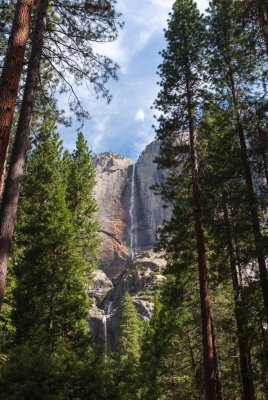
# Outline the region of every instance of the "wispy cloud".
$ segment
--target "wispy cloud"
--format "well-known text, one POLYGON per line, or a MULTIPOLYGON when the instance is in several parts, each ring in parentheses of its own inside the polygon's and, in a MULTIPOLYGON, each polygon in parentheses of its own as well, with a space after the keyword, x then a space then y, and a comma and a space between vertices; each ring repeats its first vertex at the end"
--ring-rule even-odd
MULTIPOLYGON (((96 152, 111 150, 136 158, 143 149, 154 137, 154 132, 152 128, 153 120, 153 112, 151 108, 158 91, 156 70, 161 60, 159 53, 166 45, 163 33, 169 13, 175 0, 118 0, 117 8, 122 14, 122 18, 126 23, 117 41, 113 43, 101 44, 95 47, 99 53, 107 55, 120 65, 119 82, 109 82, 109 87, 113 95, 113 100, 108 106, 103 99, 96 101, 93 93, 89 93, 87 88, 79 86, 79 96, 87 106, 92 118, 86 124, 83 130, 92 149, 96 152)), ((64 130, 63 134, 67 148, 73 148, 75 141, 75 128, 64 130)), ((208 5, 208 0, 198 0, 197 2, 203 12, 208 5)), ((65 108, 63 99, 63 108, 65 108)))

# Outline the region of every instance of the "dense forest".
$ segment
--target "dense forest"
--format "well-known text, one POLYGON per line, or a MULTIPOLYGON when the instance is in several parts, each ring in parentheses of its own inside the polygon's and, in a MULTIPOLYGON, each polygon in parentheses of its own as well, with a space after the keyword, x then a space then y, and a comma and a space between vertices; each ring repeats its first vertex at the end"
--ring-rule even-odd
POLYGON ((152 188, 172 210, 172 217, 158 229, 156 251, 164 255, 167 264, 164 281, 152 292, 154 311, 150 320, 144 323, 127 290, 123 294, 118 313, 119 329, 114 347, 108 352, 95 343, 90 332, 88 318, 92 300, 88 293, 92 272, 98 267, 100 247, 98 205, 94 197, 95 171, 92 154, 82 132, 78 132, 75 151, 65 150, 59 134, 59 126, 71 126, 71 121, 58 106, 58 96, 66 96, 72 114, 82 123, 90 114, 76 93, 80 85, 91 86, 97 97, 104 97, 109 104, 112 96, 106 86, 109 79, 117 79, 118 64, 95 51, 95 44, 116 40, 123 25, 114 0, 1 0, 0 16, 0 196, 0 398, 4 400, 113 400, 268 400, 268 278, 267 269, 268 247, 268 101, 267 94, 268 72, 268 0, 211 0, 206 13, 202 14, 194 0, 175 0, 165 32, 166 47, 161 53, 162 61, 158 69, 159 90, 153 106, 155 114, 155 135, 160 144, 160 153, 154 162, 167 173, 165 182, 152 188))

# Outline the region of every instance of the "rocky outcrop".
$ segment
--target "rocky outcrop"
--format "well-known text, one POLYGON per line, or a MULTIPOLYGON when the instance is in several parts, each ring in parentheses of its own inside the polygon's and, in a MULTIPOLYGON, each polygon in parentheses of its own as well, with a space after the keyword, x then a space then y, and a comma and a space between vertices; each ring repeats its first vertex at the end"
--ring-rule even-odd
POLYGON ((143 321, 149 321, 154 311, 154 295, 156 290, 160 289, 166 279, 163 274, 166 264, 165 260, 160 255, 153 252, 153 250, 147 250, 140 253, 133 261, 131 267, 127 268, 113 280, 113 287, 107 292, 109 286, 106 275, 99 272, 93 274, 93 279, 89 292, 94 302, 90 312, 90 327, 93 332, 93 337, 96 343, 104 343, 104 318, 106 318, 106 327, 109 346, 113 349, 116 343, 116 338, 118 334, 120 305, 123 297, 126 291, 132 296, 132 300, 143 321))
POLYGON ((113 288, 113 284, 112 282, 106 275, 103 270, 95 270, 91 275, 91 283, 89 289, 89 293, 90 297, 94 298, 98 304, 101 304, 103 300, 107 297, 107 295, 113 288))

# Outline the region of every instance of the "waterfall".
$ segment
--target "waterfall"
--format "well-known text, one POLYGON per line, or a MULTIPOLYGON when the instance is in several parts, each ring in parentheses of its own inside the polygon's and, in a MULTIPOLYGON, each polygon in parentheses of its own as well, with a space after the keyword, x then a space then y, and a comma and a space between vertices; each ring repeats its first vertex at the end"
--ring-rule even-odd
POLYGON ((104 315, 102 319, 103 323, 104 331, 104 356, 106 360, 108 353, 108 348, 107 331, 107 315, 104 315))
POLYGON ((134 259, 136 250, 136 236, 135 217, 135 173, 136 165, 137 164, 133 163, 132 171, 131 186, 131 191, 130 210, 130 223, 131 221, 130 230, 130 244, 131 256, 132 260, 134 259))
POLYGON ((113 302, 108 303, 107 312, 105 315, 104 314, 102 320, 103 324, 104 334, 104 356, 106 360, 108 356, 108 344, 107 327, 107 320, 110 318, 112 310, 113 302))

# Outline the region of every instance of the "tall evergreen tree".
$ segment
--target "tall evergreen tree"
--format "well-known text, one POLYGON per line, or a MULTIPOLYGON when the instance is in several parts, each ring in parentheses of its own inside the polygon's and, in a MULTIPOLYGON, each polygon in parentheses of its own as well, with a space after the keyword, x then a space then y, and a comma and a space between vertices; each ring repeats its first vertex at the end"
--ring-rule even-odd
MULTIPOLYGON (((93 86, 98 96, 101 95, 109 100, 111 99, 105 84, 110 77, 116 78, 117 66, 109 58, 93 52, 92 42, 103 42, 115 40, 118 34, 118 28, 123 25, 117 19, 119 15, 115 10, 113 1, 107 0, 69 2, 64 0, 52 3, 48 9, 49 2, 39 2, 37 7, 45 6, 47 19, 45 43, 40 46, 42 54, 43 66, 53 70, 54 78, 50 83, 52 93, 61 82, 60 92, 69 92, 69 105, 79 118, 84 118, 88 114, 75 92, 72 83, 66 77, 66 71, 73 76, 76 84, 85 81, 93 86), (57 76, 57 84, 53 83, 57 76)), ((1 138, 2 136, 0 167, 0 180, 4 181, 4 169, 6 159, 13 114, 19 86, 19 82, 23 64, 23 58, 29 31, 30 23, 35 24, 37 12, 30 21, 32 8, 35 3, 31 0, 26 1, 18 1, 15 13, 13 28, 10 34, 8 48, 2 73, 0 102, 1 106, 0 118, 1 138)), ((7 41, 7 36, 3 35, 3 42, 7 41)), ((32 39, 36 35, 33 30, 32 39)))
POLYGON ((130 400, 139 399, 139 364, 141 352, 142 328, 142 322, 138 313, 132 302, 132 299, 128 292, 126 292, 123 299, 120 307, 119 326, 119 332, 117 340, 117 347, 115 357, 118 363, 118 367, 116 375, 116 384, 120 394, 120 398, 130 400))
POLYGON ((0 212, 0 229, 1 233, 0 246, 0 308, 1 310, 6 282, 7 266, 13 235, 19 197, 24 168, 29 140, 31 123, 34 104, 37 87, 40 68, 46 22, 48 4, 48 0, 41 0, 38 7, 36 24, 30 58, 29 58, 26 82, 15 139, 12 151, 8 176, 0 212))
MULTIPOLYGON (((263 297, 263 316, 265 323, 268 319, 268 279, 266 263, 266 257, 267 239, 263 234, 261 216, 256 188, 258 185, 253 176, 252 166, 248 144, 250 140, 251 133, 247 131, 245 123, 245 111, 249 108, 250 100, 261 98, 264 94, 259 83, 262 76, 262 68, 256 55, 256 50, 251 40, 251 36, 239 20, 238 13, 240 2, 223 0, 214 0, 210 2, 209 17, 208 16, 209 29, 210 72, 214 90, 219 103, 225 105, 226 113, 230 126, 234 127, 233 131, 234 135, 240 146, 240 154, 247 191, 247 202, 250 212, 252 229, 255 245, 255 257, 258 263, 260 281, 263 297)), ((266 352, 268 357, 268 348, 266 344, 266 352)))
POLYGON ((189 156, 191 163, 193 210, 195 220, 196 246, 198 259, 202 327, 206 398, 208 400, 214 400, 221 397, 217 390, 216 381, 220 386, 219 367, 213 343, 213 333, 211 309, 209 296, 208 273, 205 239, 202 218, 197 147, 196 140, 199 122, 202 114, 202 93, 203 77, 202 72, 204 68, 203 62, 205 41, 205 28, 204 19, 200 14, 195 3, 191 0, 177 0, 174 5, 166 34, 168 49, 162 52, 163 62, 160 68, 161 90, 155 103, 155 107, 161 114, 158 120, 157 136, 161 141, 162 160, 160 157, 160 163, 165 166, 172 166, 178 155, 178 143, 187 137, 189 138, 188 144, 189 156))
POLYGON ((119 358, 123 363, 125 360, 134 361, 138 362, 140 355, 141 339, 142 327, 142 323, 134 305, 133 305, 131 296, 126 292, 123 299, 120 310, 119 333, 117 343, 117 353, 119 358))
POLYGON ((236 320, 240 363, 240 369, 242 388, 242 398, 250 400, 255 398, 250 350, 248 325, 249 321, 248 305, 245 299, 245 291, 240 277, 247 274, 247 269, 251 259, 253 237, 248 235, 248 230, 250 226, 245 189, 245 184, 242 178, 243 172, 238 143, 234 139, 233 131, 226 118, 226 112, 215 105, 210 105, 210 110, 205 113, 199 137, 199 146, 202 156, 201 168, 202 172, 202 193, 206 200, 205 213, 206 228, 211 238, 209 245, 210 252, 216 254, 211 256, 215 265, 214 274, 218 274, 218 281, 223 283, 226 287, 230 285, 230 278, 233 286, 234 306, 234 315, 236 320))
MULTIPOLYGON (((113 3, 109 0, 77 4, 65 4, 64 11, 61 4, 56 4, 57 16, 52 12, 52 16, 47 23, 49 0, 39 0, 35 26, 33 34, 32 45, 28 63, 27 75, 16 135, 12 153, 7 181, 0 214, 0 309, 3 299, 7 269, 7 263, 11 246, 20 190, 30 133, 32 118, 36 95, 42 57, 55 69, 64 83, 66 89, 67 82, 61 68, 63 61, 66 62, 66 69, 74 76, 77 83, 84 79, 92 84, 97 94, 109 98, 108 92, 105 88, 105 84, 110 76, 116 78, 116 68, 112 61, 106 57, 95 56, 92 49, 92 41, 107 41, 115 39, 117 35, 116 13, 113 3), (46 49, 48 53, 44 55, 45 30, 51 33, 52 42, 48 41, 46 49), (52 63, 51 59, 56 60, 58 68, 52 63), (61 52, 55 56, 55 48, 61 52), (58 26, 59 20, 61 21, 60 32, 58 26), (52 39, 57 37, 57 45, 52 39), (83 61, 79 64, 78 59, 83 61)), ((76 96, 71 103, 72 109, 77 111, 78 118, 85 114, 76 96)), ((70 91, 73 95, 73 87, 70 91)))
POLYGON ((83 359, 90 364, 91 350, 87 320, 89 300, 86 290, 92 265, 84 259, 81 246, 77 240, 78 233, 66 201, 66 182, 63 172, 61 154, 61 146, 52 121, 47 121, 39 133, 33 150, 30 156, 29 166, 24 184, 22 200, 19 212, 20 216, 19 220, 17 245, 21 249, 16 261, 15 271, 17 279, 17 285, 15 293, 16 308, 14 312, 14 322, 16 329, 16 345, 4 372, 4 389, 9 397, 12 393, 17 398, 60 398, 73 398, 76 388, 76 380, 83 365, 83 359), (13 373, 18 363, 23 365, 23 373, 13 373), (62 368, 61 362, 66 362, 66 367, 62 368), (72 381, 74 385, 73 390, 70 386, 72 381), (15 387, 10 383, 15 382, 15 387))
POLYGON ((13 119, 14 110, 16 102, 23 65, 25 51, 30 29, 30 22, 32 10, 34 4, 34 0, 18 0, 16 7, 12 29, 10 36, 7 50, 0 80, 0 139, 1 137, 0 146, 0 196, 2 196, 4 177, 4 173, 6 160, 6 156, 13 119))
POLYGON ((85 139, 82 133, 80 131, 76 144, 76 148, 72 154, 66 154, 67 186, 67 203, 72 215, 74 226, 75 224, 78 234, 77 239, 83 250, 83 254, 86 259, 95 260, 98 246, 98 241, 97 232, 99 231, 99 227, 95 217, 97 209, 97 202, 93 196, 93 192, 95 181, 95 170, 92 161, 91 154, 88 149, 85 139))

